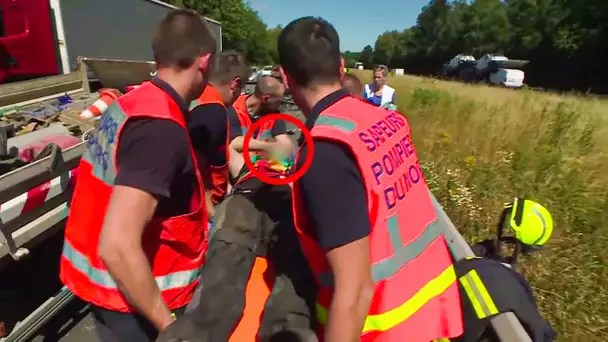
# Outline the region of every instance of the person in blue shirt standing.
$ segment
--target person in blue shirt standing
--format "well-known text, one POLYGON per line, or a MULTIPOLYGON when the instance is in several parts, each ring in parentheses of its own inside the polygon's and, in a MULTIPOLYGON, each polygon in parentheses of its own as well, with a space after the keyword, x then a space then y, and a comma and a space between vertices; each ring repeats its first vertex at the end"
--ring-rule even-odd
POLYGON ((384 65, 377 65, 374 69, 373 78, 373 82, 365 85, 363 97, 369 102, 374 105, 392 109, 396 108, 395 104, 396 102, 395 89, 386 84, 388 76, 388 68, 384 65))

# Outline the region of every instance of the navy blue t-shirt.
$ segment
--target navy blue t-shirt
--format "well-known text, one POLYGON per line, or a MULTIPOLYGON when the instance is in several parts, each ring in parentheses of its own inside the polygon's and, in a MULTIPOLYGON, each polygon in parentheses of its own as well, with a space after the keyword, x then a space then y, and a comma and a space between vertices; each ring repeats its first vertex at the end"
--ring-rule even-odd
MULTIPOLYGON (((310 232, 317 239, 320 246, 326 250, 342 246, 368 236, 371 231, 371 223, 368 211, 366 192, 364 182, 353 153, 348 146, 334 141, 320 140, 314 139, 314 146, 315 153, 309 169, 298 181, 302 190, 302 202, 311 220, 314 231, 310 232)), ((311 130, 316 120, 322 111, 348 95, 343 89, 329 95, 317 103, 313 108, 306 122, 307 129, 311 130)), ((301 167, 308 154, 308 147, 305 143, 301 148, 298 168, 301 167)))

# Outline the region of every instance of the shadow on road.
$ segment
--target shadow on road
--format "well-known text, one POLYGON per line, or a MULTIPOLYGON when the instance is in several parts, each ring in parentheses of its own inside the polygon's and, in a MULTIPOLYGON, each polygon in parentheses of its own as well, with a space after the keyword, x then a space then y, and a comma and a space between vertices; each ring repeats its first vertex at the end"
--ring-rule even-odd
POLYGON ((71 341, 73 342, 80 341, 95 342, 87 335, 94 335, 94 328, 92 322, 88 317, 89 311, 85 303, 77 299, 68 304, 61 312, 47 323, 37 334, 31 341, 34 342, 62 342, 71 341))

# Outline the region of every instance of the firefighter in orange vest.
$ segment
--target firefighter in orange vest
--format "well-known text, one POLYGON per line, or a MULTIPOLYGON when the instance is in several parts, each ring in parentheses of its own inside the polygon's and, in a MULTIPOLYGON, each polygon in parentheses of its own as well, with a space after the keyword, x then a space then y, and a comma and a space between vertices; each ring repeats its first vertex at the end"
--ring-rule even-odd
MULTIPOLYGON (((278 39, 278 52, 283 75, 297 104, 304 112, 315 143, 311 167, 293 186, 294 218, 301 245, 312 270, 318 287, 316 316, 319 324, 319 336, 327 342, 344 341, 406 341, 419 342, 459 336, 462 332, 462 317, 458 286, 450 252, 445 239, 436 224, 437 217, 411 138, 410 126, 406 118, 400 114, 376 107, 347 94, 341 87, 343 62, 340 55, 338 34, 330 23, 320 18, 305 17, 293 21, 283 29, 278 39)), ((301 166, 313 150, 302 140, 296 166, 301 166)))
POLYGON ((75 295, 91 305, 100 341, 151 341, 169 325, 190 300, 199 281, 200 268, 207 248, 206 224, 207 214, 202 196, 203 186, 187 128, 188 104, 200 95, 205 85, 204 75, 216 46, 215 38, 198 14, 185 10, 173 10, 161 21, 155 33, 152 44, 157 67, 157 76, 114 102, 101 117, 100 126, 93 133, 80 163, 78 178, 70 208, 60 266, 60 279, 75 295))
POLYGON ((228 191, 229 177, 229 165, 230 151, 229 144, 234 137, 241 135, 240 125, 236 119, 228 115, 227 110, 239 96, 250 74, 250 66, 242 54, 231 50, 226 50, 218 53, 211 61, 209 73, 209 82, 201 96, 191 103, 191 120, 188 126, 192 140, 200 160, 202 174, 205 180, 207 209, 211 219, 215 213, 214 207, 224 199, 228 191))

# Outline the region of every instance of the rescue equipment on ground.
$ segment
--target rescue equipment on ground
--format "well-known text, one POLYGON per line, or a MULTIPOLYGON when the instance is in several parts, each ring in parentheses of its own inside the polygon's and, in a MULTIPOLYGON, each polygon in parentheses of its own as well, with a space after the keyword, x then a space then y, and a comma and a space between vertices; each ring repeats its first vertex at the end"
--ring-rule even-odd
POLYGON ((489 256, 515 268, 520 254, 526 255, 536 250, 542 249, 552 235, 554 225, 552 216, 546 208, 538 203, 533 201, 521 198, 515 198, 513 202, 505 204, 497 227, 497 234, 495 239, 486 241, 482 243, 484 250, 481 254, 489 256), (511 255, 505 255, 506 250, 505 246, 511 247, 512 251, 511 255))
POLYGON ((514 202, 504 208, 510 212, 509 226, 514 230, 516 239, 525 245, 533 247, 542 247, 548 241, 552 234, 553 230, 553 220, 549 211, 544 207, 538 203, 530 200, 515 198, 514 202))
POLYGON ((483 340, 490 335, 490 318, 498 314, 509 312, 514 313, 533 342, 542 342, 554 340, 556 335, 549 322, 544 319, 539 311, 532 291, 523 275, 515 270, 519 252, 527 254, 546 244, 553 230, 553 220, 548 210, 536 202, 517 197, 513 202, 506 204, 499 219, 496 237, 476 243, 470 247, 476 256, 459 260, 455 265, 461 288, 465 330, 463 335, 451 341, 462 342, 483 340), (513 255, 503 256, 503 244, 513 244, 513 255), (515 231, 511 236, 505 236, 505 229, 515 231))
POLYGON ((528 283, 521 274, 497 261, 490 258, 472 257, 457 261, 455 267, 461 288, 464 323, 464 334, 450 341, 457 342, 481 341, 492 340, 491 318, 502 313, 512 312, 522 324, 527 333, 533 342, 547 342, 555 339, 556 333, 549 322, 543 318, 538 308, 532 291, 528 283))

